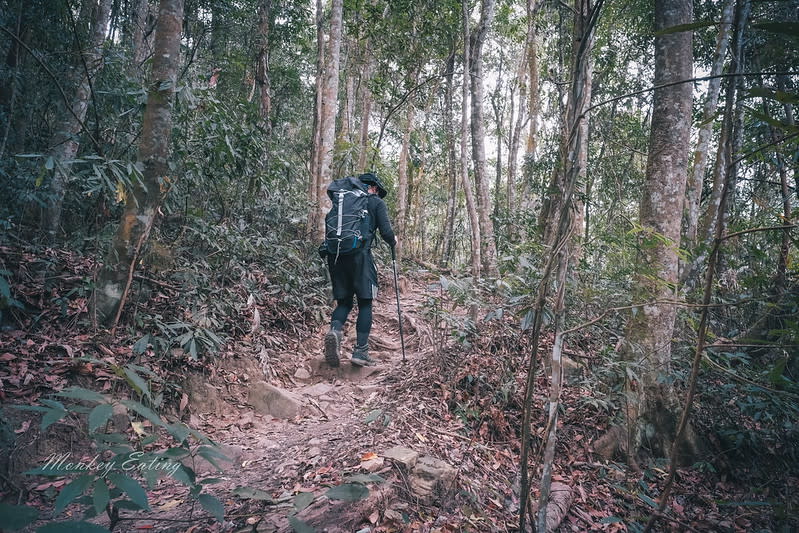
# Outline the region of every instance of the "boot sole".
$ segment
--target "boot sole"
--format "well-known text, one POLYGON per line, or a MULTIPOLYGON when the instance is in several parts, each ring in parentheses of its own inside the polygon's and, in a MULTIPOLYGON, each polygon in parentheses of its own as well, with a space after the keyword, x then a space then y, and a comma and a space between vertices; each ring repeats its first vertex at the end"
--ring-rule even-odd
POLYGON ((325 360, 330 367, 338 367, 340 363, 339 359, 340 347, 338 338, 334 333, 330 332, 326 334, 324 343, 325 355, 325 360))

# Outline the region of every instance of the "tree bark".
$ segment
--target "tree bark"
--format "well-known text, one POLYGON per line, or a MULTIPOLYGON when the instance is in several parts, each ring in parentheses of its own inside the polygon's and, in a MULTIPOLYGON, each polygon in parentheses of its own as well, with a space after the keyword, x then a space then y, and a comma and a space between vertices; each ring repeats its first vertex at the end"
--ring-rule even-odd
POLYGON ((365 60, 363 64, 363 69, 360 81, 361 99, 361 121, 359 135, 359 156, 357 168, 360 173, 365 172, 369 147, 369 126, 371 114, 372 102, 372 94, 369 86, 374 68, 374 60, 370 51, 370 46, 367 40, 364 50, 365 60))
POLYGON ((258 24, 259 36, 258 54, 256 74, 256 80, 259 90, 259 109, 261 120, 268 135, 271 131, 271 118, 270 120, 272 106, 271 97, 271 86, 269 74, 270 35, 271 17, 271 0, 261 0, 258 12, 258 24))
POLYGON ((443 120, 446 138, 448 187, 447 206, 442 248, 442 253, 440 262, 441 266, 446 268, 452 258, 452 245, 454 238, 454 227, 457 198, 457 160, 455 139, 453 103, 454 93, 454 86, 453 82, 455 53, 453 52, 447 59, 446 74, 444 114, 443 120))
MULTIPOLYGON (((703 243, 708 243, 713 240, 723 185, 728 180, 728 172, 732 178, 731 182, 730 195, 734 194, 735 173, 737 172, 737 165, 732 163, 735 152, 735 145, 740 143, 740 126, 743 109, 741 105, 737 100, 737 92, 740 80, 729 78, 728 82, 724 114, 716 160, 713 171, 713 188, 705 212, 700 221, 699 237, 703 243)), ((749 15, 750 4, 749 0, 741 0, 736 9, 733 42, 733 56, 730 63, 729 72, 733 74, 739 74, 742 69, 743 35, 749 15)))
POLYGON ((482 0, 481 14, 479 23, 474 34, 471 39, 470 56, 471 108, 471 128, 472 156, 474 167, 477 208, 480 224, 482 271, 489 276, 497 276, 497 256, 493 225, 490 215, 491 206, 486 168, 485 143, 485 128, 483 108, 484 91, 482 65, 482 50, 485 39, 493 19, 495 0, 482 0))
POLYGON ((168 166, 172 126, 172 108, 180 56, 180 41, 183 18, 183 0, 160 0, 150 87, 143 119, 141 139, 139 144, 138 161, 143 168, 141 180, 137 181, 132 192, 128 197, 121 220, 103 267, 100 272, 94 299, 97 321, 106 324, 117 321, 128 290, 139 255, 153 225, 164 194, 172 180, 168 166))
POLYGON ((413 103, 409 103, 408 105, 398 163, 397 211, 396 224, 397 228, 396 233, 404 238, 396 245, 396 261, 400 263, 404 249, 404 243, 408 241, 406 237, 406 230, 408 226, 408 204, 409 182, 409 158, 411 134, 414 128, 414 115, 415 111, 413 103))
POLYGON ((469 15, 468 0, 462 0, 462 14, 464 29, 464 63, 462 83, 461 134, 460 152, 461 180, 464 191, 468 216, 470 221, 471 251, 471 265, 472 275, 475 283, 480 279, 481 271, 481 227, 479 219, 472 186, 469 175, 468 163, 469 157, 468 147, 469 129, 469 75, 470 69, 469 48, 469 15))
POLYGON ((310 161, 308 189, 308 218, 307 233, 314 238, 318 237, 317 230, 320 223, 318 219, 321 212, 317 192, 320 186, 319 180, 320 170, 321 138, 323 85, 325 65, 324 28, 324 10, 322 0, 316 0, 317 57, 316 66, 313 138, 310 161))
POLYGON ((134 5, 131 23, 132 27, 131 36, 131 42, 132 50, 130 72, 131 76, 137 78, 141 78, 141 67, 143 63, 149 55, 147 36, 147 32, 149 12, 149 0, 136 0, 134 5))
MULTIPOLYGON (((641 302, 674 298, 678 271, 677 247, 679 243, 688 161, 692 104, 692 85, 687 82, 655 90, 644 191, 640 206, 641 245, 637 267, 634 301, 641 302)), ((655 455, 668 457, 677 429, 678 406, 672 386, 663 378, 671 373, 671 344, 676 312, 675 305, 659 303, 642 305, 635 310, 628 323, 623 355, 631 371, 625 384, 627 401, 626 414, 629 461, 636 465, 635 454, 645 444, 655 455)), ((655 36, 655 87, 692 77, 692 33, 687 31, 655 36)), ((692 0, 655 0, 655 25, 657 31, 692 22, 692 0)))
MULTIPOLYGON (((689 249, 693 248, 696 243, 700 208, 701 196, 707 164, 707 154, 713 131, 713 117, 716 111, 722 78, 714 78, 709 81, 695 149, 693 155, 693 164, 688 178, 683 238, 685 247, 689 249)), ((709 75, 717 76, 722 73, 732 26, 735 0, 727 0, 722 11, 713 61, 709 75)))
POLYGON ((88 50, 74 66, 75 78, 74 86, 75 90, 71 105, 71 110, 62 109, 62 116, 49 143, 49 155, 52 159, 54 171, 50 188, 50 198, 45 215, 45 228, 53 237, 57 232, 61 222, 63 204, 70 176, 72 162, 76 156, 80 145, 78 137, 83 127, 92 94, 92 80, 103 66, 102 48, 104 43, 113 0, 100 0, 96 7, 91 27, 91 34, 88 50))
POLYGON ((323 81, 319 132, 318 171, 316 198, 317 210, 315 234, 317 239, 321 241, 324 237, 324 215, 325 209, 329 203, 326 194, 327 185, 331 180, 331 176, 338 106, 339 70, 343 20, 343 0, 332 0, 328 45, 325 55, 324 82, 323 81))
POLYGON ((574 22, 572 46, 572 84, 563 118, 562 133, 559 150, 560 164, 553 172, 541 213, 542 239, 549 246, 553 245, 562 209, 574 209, 572 220, 577 230, 573 237, 575 241, 572 249, 574 263, 579 259, 580 251, 579 241, 584 218, 584 185, 587 172, 587 161, 589 121, 586 111, 590 104, 593 68, 591 58, 591 51, 594 41, 592 28, 588 26, 592 8, 590 0, 574 0, 574 22), (577 173, 577 193, 571 203, 567 203, 565 197, 565 189, 570 180, 568 174, 571 170, 577 173))

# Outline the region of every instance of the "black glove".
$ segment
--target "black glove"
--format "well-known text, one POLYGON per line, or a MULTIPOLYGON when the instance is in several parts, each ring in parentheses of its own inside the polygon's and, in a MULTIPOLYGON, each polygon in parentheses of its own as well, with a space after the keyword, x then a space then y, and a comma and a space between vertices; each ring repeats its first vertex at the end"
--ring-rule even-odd
POLYGON ((318 251, 318 253, 321 259, 326 259, 328 252, 325 241, 319 246, 318 251))

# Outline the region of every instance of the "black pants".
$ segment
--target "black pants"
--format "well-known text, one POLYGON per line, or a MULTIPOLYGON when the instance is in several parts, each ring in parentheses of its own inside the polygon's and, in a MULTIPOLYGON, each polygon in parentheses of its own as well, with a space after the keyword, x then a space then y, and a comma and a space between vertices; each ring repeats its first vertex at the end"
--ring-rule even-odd
MULTIPOLYGON (((358 298, 358 315, 356 323, 356 346, 367 346, 372 324, 372 299, 366 299, 358 298)), ((341 299, 337 301, 337 306, 333 312, 331 320, 331 327, 339 328, 343 327, 353 306, 352 297, 348 300, 341 299)))
POLYGON ((353 306, 353 298, 357 296, 358 308, 358 316, 356 324, 357 342, 358 347, 367 345, 372 323, 372 300, 377 297, 377 273, 371 251, 368 247, 351 255, 327 255, 328 267, 330 272, 334 299, 338 302, 331 319, 331 327, 343 327, 353 306))

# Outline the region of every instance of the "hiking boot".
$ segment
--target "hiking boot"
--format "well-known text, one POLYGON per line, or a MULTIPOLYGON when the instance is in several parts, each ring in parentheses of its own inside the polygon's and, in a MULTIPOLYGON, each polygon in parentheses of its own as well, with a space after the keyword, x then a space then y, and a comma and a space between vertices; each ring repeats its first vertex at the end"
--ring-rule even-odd
POLYGON ((369 357, 368 346, 356 346, 354 350, 352 355, 351 362, 353 365, 362 367, 365 366, 373 366, 377 363, 369 357))
POLYGON ((330 329, 325 336, 324 343, 324 350, 325 360, 330 367, 338 367, 340 355, 342 338, 343 338, 342 330, 332 325, 330 329))

